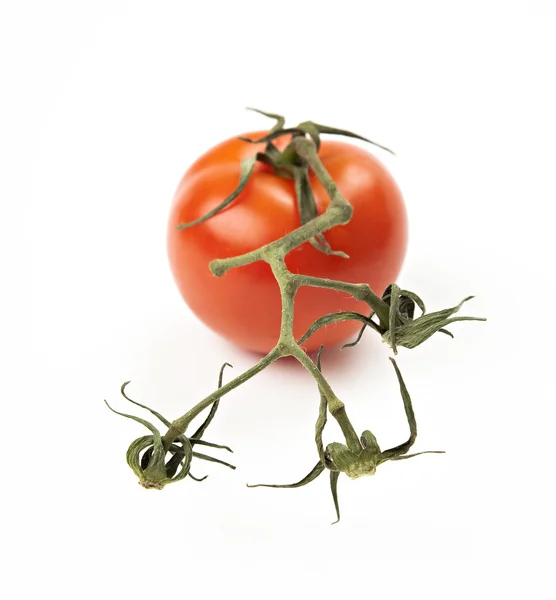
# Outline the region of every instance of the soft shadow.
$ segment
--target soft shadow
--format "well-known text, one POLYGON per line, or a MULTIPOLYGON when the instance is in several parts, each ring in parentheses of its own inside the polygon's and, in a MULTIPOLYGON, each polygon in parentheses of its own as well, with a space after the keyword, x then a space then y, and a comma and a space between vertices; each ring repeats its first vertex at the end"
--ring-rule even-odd
MULTIPOLYGON (((352 377, 379 355, 379 346, 372 337, 377 335, 370 331, 366 331, 361 340, 356 346, 342 349, 342 345, 324 346, 321 358, 322 370, 334 375, 341 374, 352 377)), ((262 358, 264 354, 240 348, 211 332, 208 334, 217 337, 222 345, 230 348, 230 355, 236 355, 248 362, 256 363, 262 358)), ((304 369, 295 358, 290 356, 281 359, 272 365, 272 369, 279 369, 284 373, 293 376, 297 372, 304 373, 304 369)), ((318 350, 306 352, 316 365, 318 350)))
MULTIPOLYGON (((384 359, 380 350, 381 342, 373 338, 373 332, 367 332, 356 346, 342 349, 340 345, 324 347, 321 356, 322 371, 325 377, 353 379, 357 377, 377 360, 384 359)), ((294 381, 298 381, 305 378, 309 375, 304 368, 295 358, 290 356, 282 358, 270 367, 275 372, 280 373, 294 381)), ((230 345, 237 356, 238 352, 246 361, 254 363, 261 359, 262 354, 242 350, 230 345)), ((317 350, 306 353, 316 365, 318 351, 317 350)))
MULTIPOLYGON (((224 376, 225 383, 260 360, 261 354, 241 349, 215 334, 202 324, 194 320, 167 313, 140 324, 141 335, 135 334, 126 347, 130 351, 126 358, 125 378, 133 380, 130 390, 134 398, 158 409, 171 420, 179 416, 216 389, 220 367, 225 361, 235 366, 226 370, 224 376)), ((323 375, 328 379, 353 382, 364 376, 372 364, 382 359, 381 343, 371 331, 366 331, 357 347, 341 349, 341 345, 324 347, 321 359, 323 375)), ((273 374, 274 387, 282 381, 289 397, 292 389, 306 390, 306 384, 310 384, 312 378, 294 357, 284 357, 268 368, 273 374)), ((308 354, 316 365, 317 351, 308 354)), ((225 409, 220 417, 227 421, 229 413, 225 409)), ((294 406, 299 407, 297 400, 292 399, 294 406)), ((246 399, 252 392, 247 392, 246 399)))

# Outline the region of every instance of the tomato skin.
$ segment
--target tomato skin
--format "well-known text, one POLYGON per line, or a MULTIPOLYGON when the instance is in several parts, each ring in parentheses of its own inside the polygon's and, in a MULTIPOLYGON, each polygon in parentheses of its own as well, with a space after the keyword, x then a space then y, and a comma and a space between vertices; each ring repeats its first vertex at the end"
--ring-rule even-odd
MULTIPOLYGON (((293 181, 276 176, 267 166, 259 163, 245 188, 231 205, 205 222, 185 230, 177 230, 178 225, 198 219, 232 193, 239 183, 240 161, 264 149, 264 145, 255 145, 232 138, 214 147, 198 159, 183 176, 175 195, 171 209, 168 230, 168 252, 171 269, 181 295, 194 313, 209 327, 237 345, 252 351, 266 353, 277 343, 280 328, 281 302, 278 286, 268 264, 261 261, 229 271, 221 277, 213 276, 208 267, 211 260, 239 255, 255 249, 289 233, 300 225, 293 181)), ((378 295, 399 275, 407 247, 407 217, 402 195, 393 178, 376 158, 361 148, 345 142, 322 140, 319 156, 341 192, 354 209, 351 222, 324 233, 332 248, 346 252, 350 259, 325 255, 306 243, 289 253, 284 260, 291 272, 356 283, 367 282, 378 295)), ((368 305, 338 291, 304 287, 299 290, 295 298, 294 334, 297 340, 316 319, 325 314, 340 311, 356 311, 368 314, 368 305)), ((309 351, 317 349, 321 344, 334 345, 350 340, 360 328, 360 322, 348 321, 326 327, 316 332, 303 346, 309 351)), ((319 215, 325 211, 330 199, 312 172, 310 178, 319 215)), ((267 132, 250 132, 242 136, 257 139, 267 132)), ((289 141, 281 137, 277 144, 283 147, 289 141)))

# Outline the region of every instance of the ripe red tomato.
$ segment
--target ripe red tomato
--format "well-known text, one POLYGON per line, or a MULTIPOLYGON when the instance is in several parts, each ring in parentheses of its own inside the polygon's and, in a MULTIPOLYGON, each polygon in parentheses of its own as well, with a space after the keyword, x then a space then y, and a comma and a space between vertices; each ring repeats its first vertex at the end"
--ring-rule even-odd
MULTIPOLYGON (((205 222, 188 229, 178 230, 177 225, 198 219, 221 202, 238 186, 241 160, 264 150, 264 145, 255 145, 232 138, 212 148, 195 162, 181 180, 172 205, 168 231, 168 250, 171 269, 182 296, 193 312, 208 326, 229 340, 248 350, 267 353, 278 341, 281 313, 281 300, 277 284, 267 263, 259 262, 231 270, 221 277, 213 276, 208 267, 210 260, 243 254, 270 242, 297 228, 300 224, 293 181, 277 176, 265 165, 258 163, 246 187, 231 205, 205 222)), ((324 233, 332 248, 346 252, 350 258, 325 255, 306 243, 286 255, 286 264, 292 272, 357 283, 367 282, 378 296, 395 280, 401 268, 407 246, 407 217, 402 195, 391 175, 376 158, 361 148, 344 142, 323 140, 319 152, 322 162, 354 210, 351 222, 324 233)), ((368 306, 341 292, 316 288, 300 288, 295 299, 294 333, 297 340, 316 319, 325 314, 338 311, 355 311, 368 313, 368 306)), ((326 327, 316 332, 303 346, 308 350, 349 341, 361 327, 358 321, 348 321, 326 327)), ((319 215, 326 209, 330 198, 311 172, 311 182, 319 215)), ((268 132, 249 132, 242 137, 257 139, 268 132)), ((283 148, 289 140, 282 137, 275 144, 283 148)))

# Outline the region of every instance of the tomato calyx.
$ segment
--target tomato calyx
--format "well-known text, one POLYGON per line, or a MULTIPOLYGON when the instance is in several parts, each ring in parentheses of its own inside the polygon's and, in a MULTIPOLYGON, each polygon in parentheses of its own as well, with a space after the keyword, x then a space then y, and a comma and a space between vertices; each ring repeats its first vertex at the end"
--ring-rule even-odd
MULTIPOLYGON (((182 480, 188 476, 195 481, 203 481, 207 476, 200 478, 195 477, 190 470, 192 459, 196 458, 220 464, 232 469, 237 467, 217 458, 192 450, 197 445, 232 451, 229 447, 209 442, 201 438, 213 419, 218 408, 218 400, 213 404, 207 417, 191 437, 187 437, 183 434, 176 435, 171 443, 167 443, 157 428, 150 422, 135 416, 117 411, 110 406, 105 399, 108 408, 117 414, 135 421, 143 425, 151 431, 151 435, 143 436, 134 440, 128 449, 126 458, 129 465, 139 480, 139 484, 146 489, 163 489, 166 485, 182 480)), ((130 398, 125 391, 127 386, 131 382, 127 381, 121 387, 121 394, 127 401, 148 411, 161 421, 171 431, 172 423, 158 412, 130 398)), ((218 388, 222 387, 223 370, 230 364, 225 362, 220 369, 218 388)))
MULTIPOLYGON (((324 449, 322 438, 324 429, 327 421, 328 401, 326 395, 321 392, 321 400, 318 417, 315 429, 317 446, 320 460, 304 478, 294 484, 247 484, 250 487, 295 488, 304 486, 313 481, 327 469, 330 473, 330 487, 336 512, 337 519, 333 524, 337 523, 340 519, 340 513, 337 488, 340 473, 344 473, 351 479, 374 475, 378 466, 389 461, 395 461, 407 459, 424 454, 443 454, 445 451, 423 451, 411 454, 407 454, 416 441, 417 435, 417 427, 411 399, 400 371, 395 360, 390 358, 396 373, 404 406, 406 416, 410 430, 410 436, 406 442, 382 452, 375 435, 369 430, 364 430, 359 439, 353 439, 351 435, 346 435, 346 443, 332 442, 324 449)), ((321 347, 317 360, 317 369, 321 371, 321 347)))
MULTIPOLYGON (((299 154, 297 140, 301 138, 308 138, 312 140, 318 154, 320 147, 322 134, 338 135, 362 140, 393 154, 391 150, 360 135, 347 130, 326 126, 307 120, 294 127, 285 127, 285 118, 281 115, 270 113, 249 107, 250 110, 277 121, 267 135, 255 140, 244 137, 237 138, 249 144, 266 144, 264 151, 243 160, 240 169, 240 178, 237 188, 217 206, 198 219, 178 225, 178 229, 187 229, 210 219, 231 204, 245 188, 254 170, 257 161, 269 166, 277 176, 294 180, 298 211, 301 225, 308 223, 318 216, 314 195, 309 180, 309 166, 307 160, 299 154), (273 141, 287 135, 292 139, 282 151, 277 148, 273 141)), ((322 232, 307 241, 316 249, 324 254, 350 258, 347 254, 340 250, 333 250, 322 232)))
MULTIPOLYGON (((295 127, 287 128, 284 127, 286 121, 283 116, 253 108, 247 108, 262 115, 276 120, 276 123, 267 135, 257 140, 241 137, 238 139, 251 143, 265 143, 269 144, 274 140, 285 135, 290 135, 293 137, 305 137, 309 135, 315 144, 318 153, 320 147, 320 138, 321 134, 330 134, 343 136, 361 140, 371 144, 394 155, 394 152, 390 149, 356 133, 346 130, 319 124, 312 121, 305 121, 299 124, 295 127)), ((291 154, 286 152, 285 156, 289 159, 291 154)))
POLYGON ((341 348, 356 346, 359 342, 364 332, 368 327, 375 330, 392 349, 393 353, 397 355, 399 346, 411 349, 417 347, 438 332, 453 338, 455 336, 445 327, 455 322, 462 321, 485 321, 484 317, 452 316, 459 311, 463 304, 473 298, 473 296, 466 297, 456 306, 431 313, 426 313, 425 305, 421 298, 416 294, 407 290, 402 290, 395 284, 391 284, 385 291, 382 297, 384 304, 388 306, 386 319, 382 313, 382 319, 374 320, 377 314, 373 297, 361 299, 368 302, 372 312, 367 316, 360 313, 347 311, 332 313, 324 316, 315 321, 297 343, 302 344, 320 328, 346 320, 360 320, 363 325, 355 341, 345 345, 341 348), (421 312, 420 317, 414 318, 416 306, 421 312))

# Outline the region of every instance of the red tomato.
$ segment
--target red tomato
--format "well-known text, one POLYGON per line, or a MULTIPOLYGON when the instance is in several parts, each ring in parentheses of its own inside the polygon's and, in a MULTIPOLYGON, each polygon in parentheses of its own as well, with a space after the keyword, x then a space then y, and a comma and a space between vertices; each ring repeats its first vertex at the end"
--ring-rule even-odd
MULTIPOLYGON (((241 160, 263 150, 265 145, 255 145, 232 138, 214 147, 198 159, 185 174, 178 187, 171 210, 168 233, 168 249, 171 268, 181 295, 194 313, 208 326, 229 340, 246 349, 266 353, 275 345, 280 334, 281 302, 278 286, 268 264, 259 262, 231 270, 221 277, 213 276, 208 267, 210 260, 243 254, 279 238, 300 226, 293 181, 276 176, 267 166, 258 163, 245 189, 231 205, 205 222, 188 229, 178 230, 177 225, 200 218, 234 191, 239 181, 241 160)), ((319 156, 341 192, 354 209, 351 222, 324 233, 332 248, 346 252, 350 259, 325 255, 306 243, 286 255, 286 264, 292 272, 356 283, 367 282, 378 296, 395 280, 401 268, 407 246, 407 217, 402 195, 391 175, 376 158, 361 148, 345 142, 322 140, 319 156)), ((297 340, 316 319, 325 314, 338 311, 356 311, 368 314, 368 306, 351 298, 348 294, 317 288, 300 288, 295 299, 294 333, 297 340)), ((349 341, 361 327, 358 321, 348 321, 325 327, 314 334, 303 346, 308 350, 349 341)), ((311 172, 311 182, 319 215, 326 210, 330 198, 311 172)), ((257 139, 267 132, 249 132, 242 137, 257 139)), ((281 137, 275 144, 282 148, 289 140, 281 137)))

